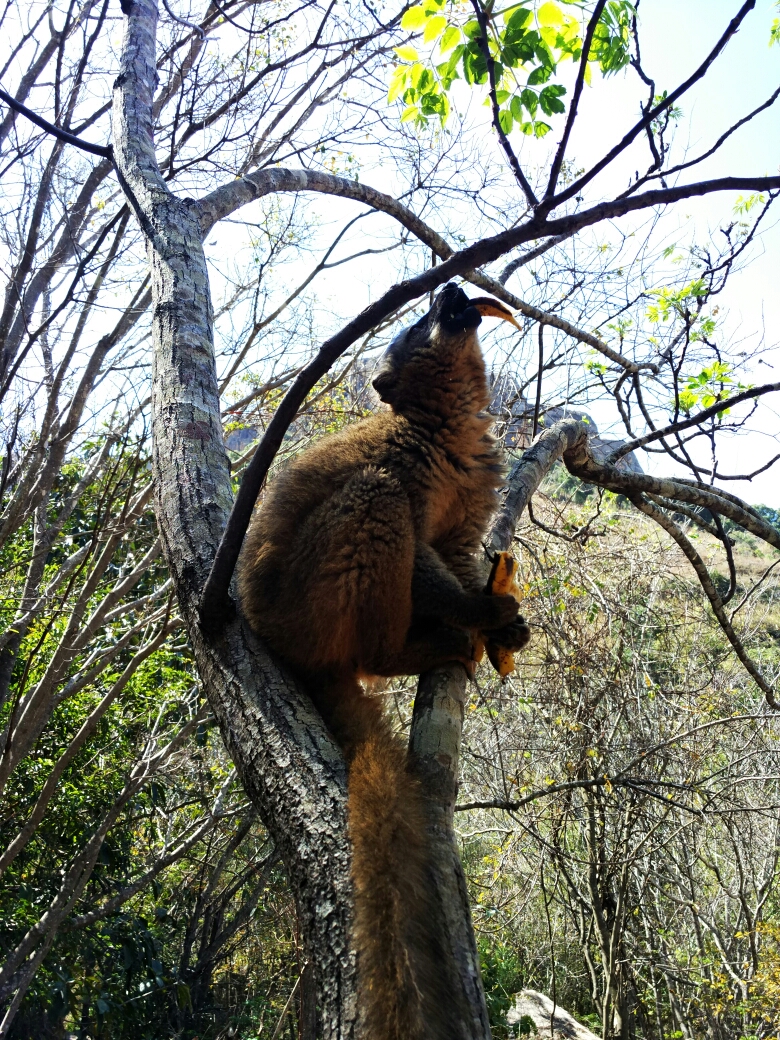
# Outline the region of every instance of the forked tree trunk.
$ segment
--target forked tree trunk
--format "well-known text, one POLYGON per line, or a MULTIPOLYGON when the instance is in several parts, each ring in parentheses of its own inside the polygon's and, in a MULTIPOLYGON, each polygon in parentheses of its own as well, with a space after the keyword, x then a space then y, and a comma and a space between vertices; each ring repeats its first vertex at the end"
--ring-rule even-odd
MULTIPOLYGON (((154 0, 135 0, 127 17, 120 75, 115 84, 113 123, 115 159, 122 186, 145 235, 152 282, 153 359, 152 414, 156 511, 164 548, 205 690, 246 791, 258 809, 284 859, 303 926, 306 951, 316 973, 319 1032, 325 1038, 352 1038, 356 1032, 355 959, 350 944, 351 895, 350 854, 346 825, 346 780, 343 759, 307 698, 274 663, 240 617, 230 618, 217 637, 208 637, 197 624, 198 601, 231 506, 232 491, 223 440, 213 346, 212 317, 207 271, 195 206, 171 194, 159 173, 153 149, 151 106, 156 79, 155 46, 157 12, 154 0)), ((490 1035, 463 879, 451 828, 460 730, 448 733, 451 750, 446 765, 434 746, 441 715, 424 711, 425 693, 419 701, 412 740, 421 770, 431 782, 441 856, 434 867, 452 945, 452 992, 463 991, 463 1033, 457 1040, 482 1040, 490 1035)), ((463 678, 456 677, 455 713, 462 719, 463 678)))
MULTIPOLYGON (((152 425, 156 510, 162 541, 203 686, 242 781, 284 859, 302 925, 307 956, 316 974, 318 1033, 329 1040, 350 1040, 357 1032, 355 958, 350 943, 352 895, 346 820, 346 777, 343 759, 308 699, 271 659, 240 617, 229 617, 217 636, 207 636, 198 624, 198 605, 233 499, 223 439, 214 355, 211 301, 197 207, 171 194, 158 169, 154 153, 151 111, 156 82, 155 53, 157 8, 155 0, 133 0, 122 5, 127 14, 120 73, 115 85, 113 118, 115 163, 122 186, 145 236, 151 274, 153 335, 152 425)), ((457 664, 421 678, 409 748, 430 795, 436 856, 431 866, 450 954, 441 969, 452 975, 447 989, 460 998, 462 1030, 457 1040, 489 1040, 490 1033, 464 879, 452 827, 465 692, 465 672, 457 664)), ((511 499, 492 538, 495 547, 505 547, 528 494, 511 499)), ((582 434, 581 424, 570 423, 546 450, 558 456, 582 434)), ((536 458, 528 458, 535 488, 545 469, 536 458)))

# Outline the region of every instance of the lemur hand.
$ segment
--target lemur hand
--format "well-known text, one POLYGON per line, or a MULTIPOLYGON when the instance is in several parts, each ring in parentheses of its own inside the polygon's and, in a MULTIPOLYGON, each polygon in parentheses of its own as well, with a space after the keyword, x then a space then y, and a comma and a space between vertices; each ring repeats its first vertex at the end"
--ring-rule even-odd
POLYGON ((530 631, 524 617, 518 614, 512 622, 499 629, 491 630, 487 641, 488 647, 499 647, 514 653, 520 651, 530 640, 530 631))
POLYGON ((494 630, 501 629, 512 624, 518 616, 518 603, 512 595, 482 595, 473 597, 473 618, 468 619, 470 626, 484 632, 491 632, 491 637, 494 630))

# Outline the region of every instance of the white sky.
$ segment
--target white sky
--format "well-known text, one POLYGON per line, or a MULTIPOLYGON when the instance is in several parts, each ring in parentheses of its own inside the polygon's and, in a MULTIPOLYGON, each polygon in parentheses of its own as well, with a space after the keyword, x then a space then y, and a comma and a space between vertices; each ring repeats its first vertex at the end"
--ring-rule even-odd
MULTIPOLYGON (((780 83, 780 46, 768 48, 769 29, 774 18, 780 16, 775 0, 760 0, 713 70, 681 102, 683 116, 675 137, 675 159, 700 153, 726 127, 769 96, 780 83)), ((643 65, 660 90, 673 88, 699 64, 740 6, 740 0, 640 0, 640 15, 643 65)), ((769 224, 752 249, 751 262, 733 276, 720 303, 728 334, 747 351, 780 343, 780 225, 769 224)), ((635 122, 646 91, 631 71, 603 80, 595 75, 593 88, 586 88, 568 154, 579 167, 588 167, 635 122)), ((682 175, 685 180, 726 175, 776 173, 780 168, 780 104, 742 129, 713 157, 695 171, 682 175)), ((368 257, 321 276, 315 288, 325 336, 329 333, 328 320, 347 320, 395 280, 391 257, 368 257)), ((778 405, 762 404, 753 420, 754 432, 735 438, 721 449, 720 469, 738 473, 757 467, 780 451, 778 405)), ((734 193, 721 193, 678 205, 664 219, 664 232, 671 241, 700 242, 733 218, 734 193)), ((364 208, 346 200, 306 196, 307 213, 322 221, 320 238, 323 244, 344 220, 354 217, 364 208)), ((235 223, 219 226, 209 237, 207 251, 213 263, 215 295, 219 295, 219 268, 237 254, 235 223)), ((729 481, 728 489, 752 502, 761 502, 780 507, 780 479, 770 472, 747 485, 729 481)), ((360 179, 395 196, 401 190, 395 168, 375 154, 363 154, 366 163, 360 179)), ((555 146, 564 119, 557 117, 553 132, 541 143, 513 133, 513 141, 528 169, 543 165, 546 156, 555 146)), ((634 154, 595 183, 590 198, 606 198, 612 189, 623 190, 636 165, 647 164, 646 149, 640 147, 641 161, 634 154)), ((749 375, 751 382, 761 383, 780 379, 780 349, 773 349, 749 375)), ((341 255, 366 246, 366 235, 392 222, 378 215, 360 222, 341 255)), ((484 127, 485 151, 496 148, 486 111, 471 94, 470 115, 479 135, 484 127)), ((647 222, 647 213, 620 218, 619 227, 626 232, 647 222)), ((648 471, 659 465, 669 472, 669 464, 643 454, 640 460, 648 471)), ((596 406, 593 416, 603 428, 605 415, 596 406)), ((519 280, 509 284, 521 296, 524 286, 519 280)), ((305 346, 290 343, 291 357, 305 346)), ((251 220, 248 210, 235 216, 251 220)), ((435 214, 424 215, 436 227, 435 214)), ((290 286, 299 280, 297 269, 290 286)))
MULTIPOLYGON (((780 12, 773 0, 760 0, 715 66, 681 101, 682 116, 673 142, 675 162, 707 150, 722 131, 763 101, 780 85, 780 46, 768 47, 770 25, 780 12)), ((642 63, 660 91, 673 89, 701 63, 740 6, 738 0, 640 0, 642 63)), ((780 227, 779 209, 750 250, 750 262, 732 276, 724 294, 718 299, 725 336, 751 355, 760 347, 780 345, 780 227)), ((631 71, 602 80, 594 76, 594 86, 585 92, 568 153, 579 167, 589 167, 637 120, 639 100, 645 101, 646 90, 631 71)), ((757 175, 780 172, 780 105, 775 106, 738 131, 714 157, 679 178, 684 182, 729 175, 757 175)), ((718 470, 727 473, 751 472, 780 452, 780 399, 775 395, 754 414, 751 433, 721 441, 718 470)), ((736 193, 724 192, 678 204, 663 219, 663 230, 670 241, 702 243, 732 221, 736 193)), ((346 284, 354 310, 362 293, 367 297, 388 285, 388 269, 367 259, 362 269, 362 287, 343 271, 323 280, 322 293, 330 292, 342 310, 346 284)), ((723 486, 751 501, 780 507, 780 480, 773 470, 748 482, 729 481, 723 486)), ((600 199, 624 188, 635 167, 648 161, 644 149, 639 160, 635 151, 593 185, 600 199)), ((527 170, 543 162, 546 151, 555 147, 562 122, 560 117, 543 143, 511 135, 527 170)), ((774 349, 749 371, 750 382, 762 383, 780 380, 780 349, 774 349)), ((392 171, 366 170, 364 180, 393 194, 392 171)), ((670 473, 671 463, 642 453, 641 462, 648 471, 670 473)), ((620 218, 620 230, 631 230, 647 221, 647 213, 620 218)), ((594 419, 603 425, 606 413, 594 407, 594 419)), ((331 217, 338 211, 338 201, 327 200, 331 217)), ((512 290, 523 294, 517 283, 510 283, 512 290)))

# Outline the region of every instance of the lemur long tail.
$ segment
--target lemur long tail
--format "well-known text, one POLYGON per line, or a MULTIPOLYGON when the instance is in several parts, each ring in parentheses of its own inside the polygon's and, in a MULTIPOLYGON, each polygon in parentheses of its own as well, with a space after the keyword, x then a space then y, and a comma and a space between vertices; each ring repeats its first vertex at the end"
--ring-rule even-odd
POLYGON ((446 952, 442 947, 441 914, 435 899, 424 794, 419 780, 409 771, 406 750, 382 710, 381 699, 368 696, 356 680, 349 678, 330 683, 325 698, 334 709, 324 711, 332 731, 345 752, 349 767, 349 823, 353 849, 353 878, 355 890, 355 945, 358 956, 358 999, 363 1032, 371 1040, 451 1040, 460 1033, 453 1019, 458 1002, 454 994, 446 993, 446 952))

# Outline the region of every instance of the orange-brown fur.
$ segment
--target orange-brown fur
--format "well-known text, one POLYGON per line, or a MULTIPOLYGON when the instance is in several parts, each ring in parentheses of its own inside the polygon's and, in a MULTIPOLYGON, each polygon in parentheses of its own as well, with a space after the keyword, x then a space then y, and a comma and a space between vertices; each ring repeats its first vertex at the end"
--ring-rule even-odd
POLYGON ((443 288, 427 317, 395 339, 374 385, 391 408, 325 438, 290 463, 271 484, 249 530, 240 563, 239 584, 243 609, 254 628, 300 675, 349 762, 349 813, 355 889, 355 941, 358 954, 359 996, 366 1033, 373 1040, 449 1039, 458 1033, 451 1019, 460 1001, 446 993, 437 968, 443 956, 427 869, 429 860, 423 792, 407 766, 405 750, 374 699, 364 694, 360 679, 418 673, 455 659, 470 664, 472 632, 479 629, 501 644, 519 650, 528 636, 512 597, 484 595, 484 573, 476 558, 504 474, 500 455, 490 435, 485 369, 475 330, 480 318, 462 291, 451 284, 443 288))

